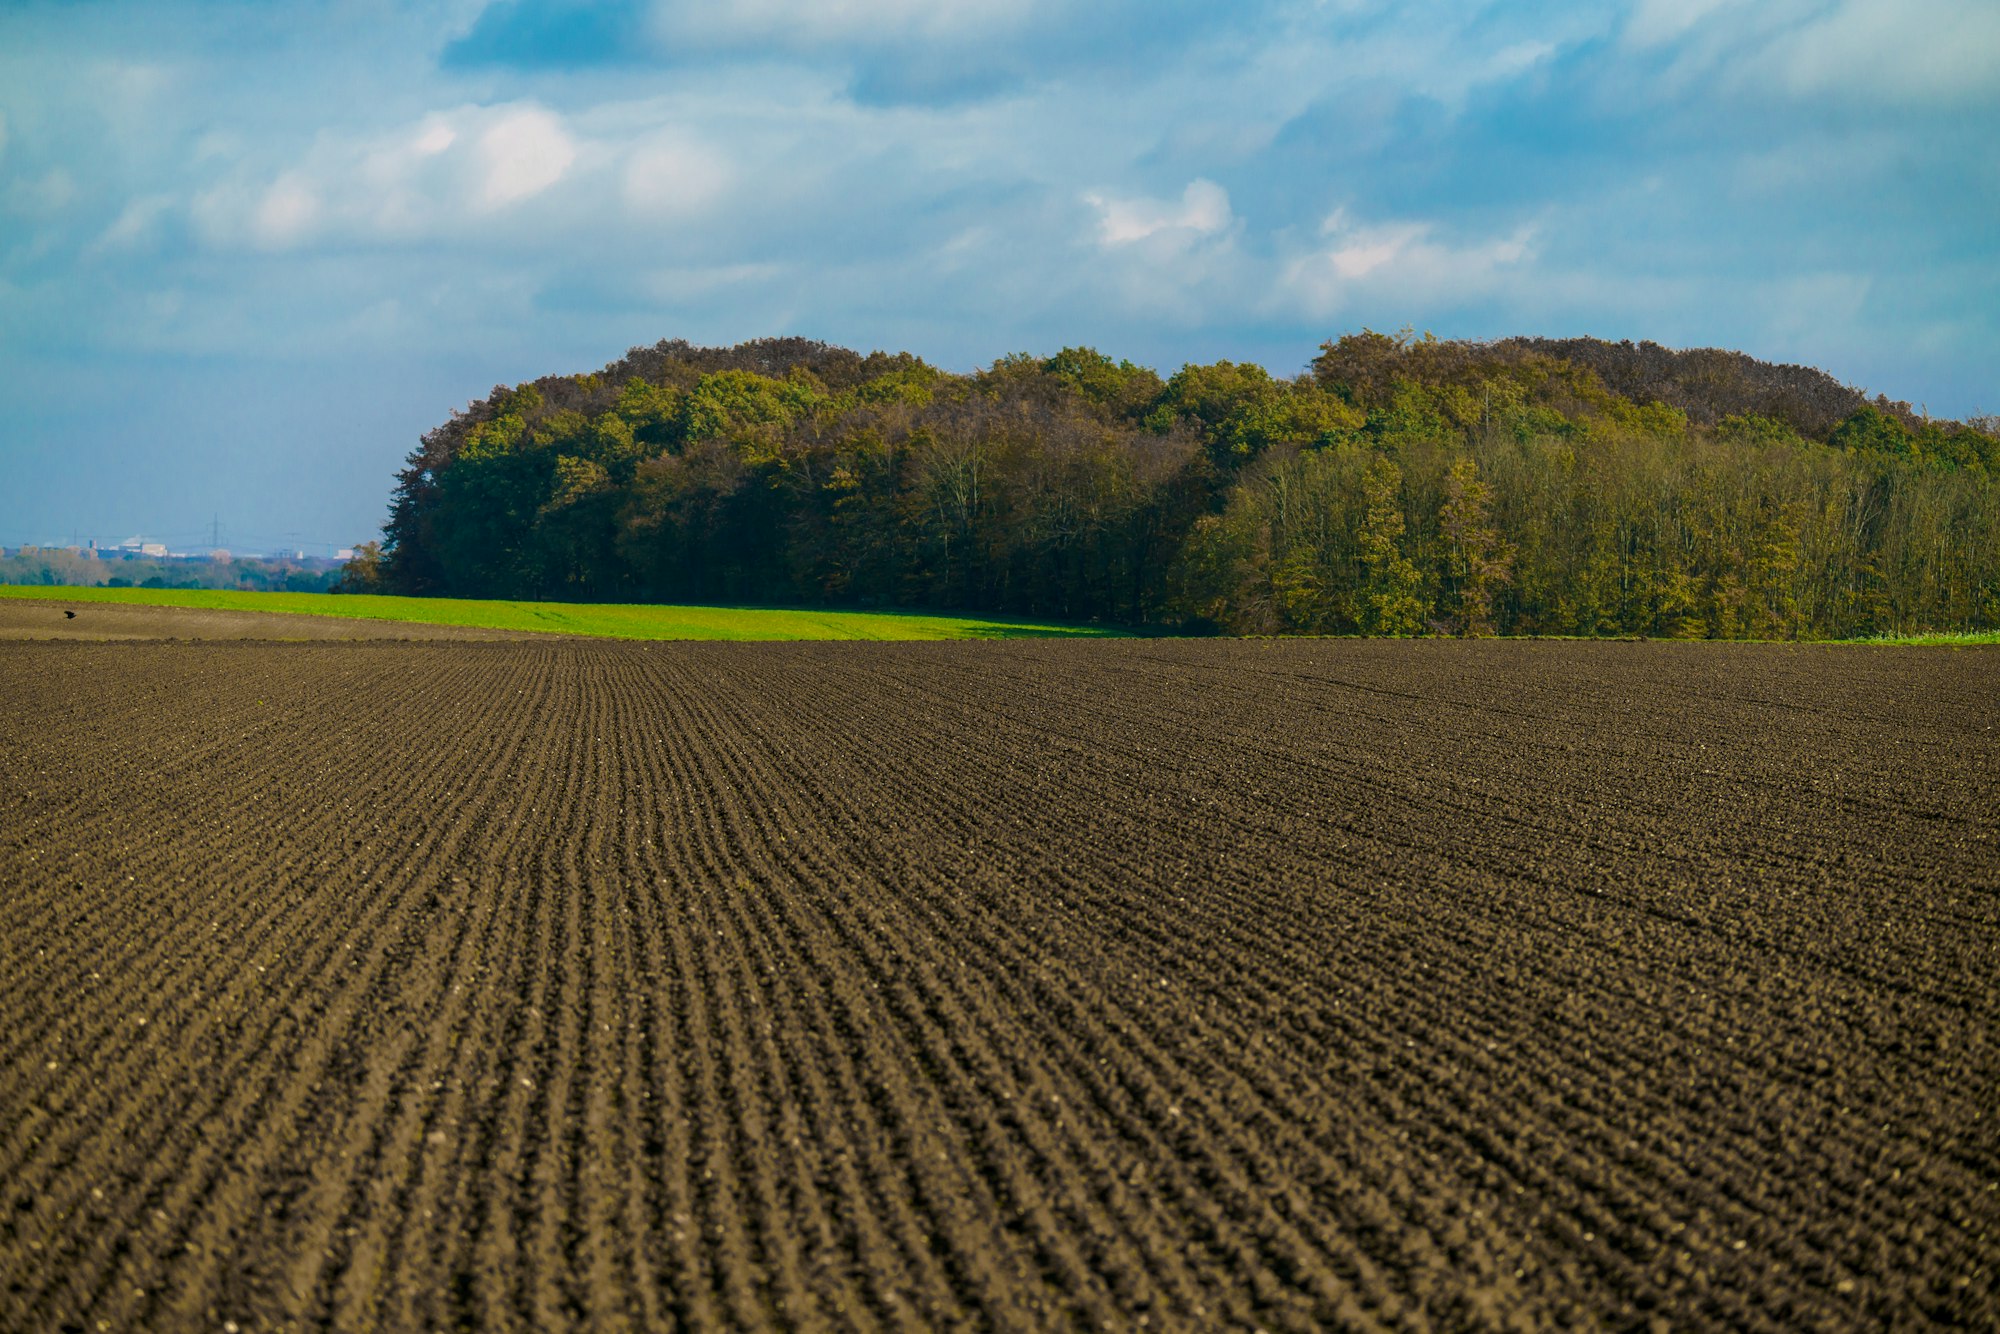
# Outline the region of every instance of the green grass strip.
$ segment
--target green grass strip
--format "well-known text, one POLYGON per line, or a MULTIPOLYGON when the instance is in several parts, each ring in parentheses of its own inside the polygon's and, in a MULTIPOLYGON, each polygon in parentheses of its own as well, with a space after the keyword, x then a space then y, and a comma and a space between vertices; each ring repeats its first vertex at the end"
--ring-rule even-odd
POLYGON ((553 603, 389 596, 212 590, 0 585, 0 597, 311 615, 639 640, 952 640, 1045 637, 1118 637, 1125 632, 1101 627, 1015 619, 906 613, 692 606, 553 603))
POLYGON ((1872 645, 1899 646, 1947 646, 1952 647, 1969 646, 2000 645, 2000 631, 1969 631, 1965 632, 1919 632, 1906 635, 1884 635, 1851 642, 1872 645))

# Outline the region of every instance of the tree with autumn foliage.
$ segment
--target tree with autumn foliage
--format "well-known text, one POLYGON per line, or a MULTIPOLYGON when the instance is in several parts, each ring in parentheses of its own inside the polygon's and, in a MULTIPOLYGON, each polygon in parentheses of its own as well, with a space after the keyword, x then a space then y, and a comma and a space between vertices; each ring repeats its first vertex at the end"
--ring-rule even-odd
POLYGON ((637 350, 597 372, 500 388, 426 435, 400 476, 383 542, 356 559, 345 586, 461 596, 940 607, 1231 632, 1397 635, 1553 634, 1797 638, 2000 627, 2000 438, 1993 421, 1937 422, 1813 372, 1713 350, 1531 338, 1479 343, 1364 330, 1327 342, 1305 373, 1288 379, 1241 361, 1183 366, 1169 377, 1085 347, 1006 357, 970 375, 949 374, 907 354, 860 353, 794 338, 707 349, 675 341, 637 350))

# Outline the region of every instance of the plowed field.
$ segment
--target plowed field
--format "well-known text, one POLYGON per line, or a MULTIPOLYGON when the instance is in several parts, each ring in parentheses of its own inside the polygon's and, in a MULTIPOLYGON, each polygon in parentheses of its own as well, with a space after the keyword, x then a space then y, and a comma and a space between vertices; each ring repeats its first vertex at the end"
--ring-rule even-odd
POLYGON ((0 643, 0 1329, 878 1327, 1914 1327, 2000 1320, 2000 652, 1588 644, 1104 642, 909 645, 640 645, 526 643, 0 643))

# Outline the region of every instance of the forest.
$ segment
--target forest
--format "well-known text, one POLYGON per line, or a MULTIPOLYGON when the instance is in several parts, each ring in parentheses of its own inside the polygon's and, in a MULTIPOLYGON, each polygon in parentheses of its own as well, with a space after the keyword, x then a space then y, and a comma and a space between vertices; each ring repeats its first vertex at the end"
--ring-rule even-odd
POLYGON ((1249 363, 1186 364, 1169 377, 1088 348, 1006 357, 972 374, 947 373, 908 353, 866 355, 806 339, 768 339, 720 349, 666 340, 594 372, 499 388, 426 434, 399 476, 382 542, 364 547, 342 581, 348 589, 468 597, 932 608, 1095 621, 1198 634, 1537 635, 1803 639, 2000 628, 2000 419, 1935 420, 1806 367, 1768 364, 1737 352, 1582 339, 1473 342, 1362 330, 1325 343, 1304 373, 1285 379, 1249 363))

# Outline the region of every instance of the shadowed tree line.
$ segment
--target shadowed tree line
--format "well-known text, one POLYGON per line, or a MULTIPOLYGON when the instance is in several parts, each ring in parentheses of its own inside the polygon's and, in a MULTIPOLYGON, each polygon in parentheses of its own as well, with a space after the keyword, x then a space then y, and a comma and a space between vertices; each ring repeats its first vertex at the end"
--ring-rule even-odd
POLYGON ((1305 374, 1285 380, 1249 364, 1186 365, 1170 378, 1086 348, 1009 357, 971 375, 947 374, 908 354, 860 353, 796 338, 704 349, 677 340, 638 350, 598 372, 500 388, 427 434, 399 478, 384 541, 349 568, 348 587, 467 597, 928 607, 1236 632, 1412 634, 1562 633, 1706 637, 1820 637, 2000 627, 2000 423, 1932 421, 1804 367, 1770 365, 1737 353, 1580 339, 1467 342, 1362 331, 1326 344, 1305 374))

